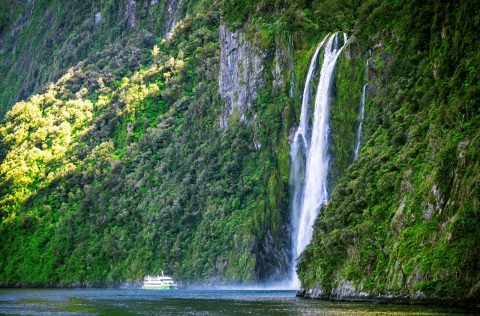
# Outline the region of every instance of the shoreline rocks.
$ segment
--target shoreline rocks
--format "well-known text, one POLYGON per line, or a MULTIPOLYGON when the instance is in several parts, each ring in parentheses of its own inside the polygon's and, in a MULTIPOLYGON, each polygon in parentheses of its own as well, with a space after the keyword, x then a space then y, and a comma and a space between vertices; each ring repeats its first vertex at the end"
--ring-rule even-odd
POLYGON ((457 306, 480 307, 480 301, 477 299, 445 297, 429 297, 422 292, 419 291, 415 293, 405 294, 388 292, 384 293, 375 293, 357 292, 359 291, 344 293, 340 292, 335 289, 330 292, 326 292, 320 288, 316 287, 317 288, 301 289, 296 293, 296 297, 307 299, 314 299, 338 302, 368 302, 376 304, 387 304, 410 305, 428 305, 451 306, 457 306))

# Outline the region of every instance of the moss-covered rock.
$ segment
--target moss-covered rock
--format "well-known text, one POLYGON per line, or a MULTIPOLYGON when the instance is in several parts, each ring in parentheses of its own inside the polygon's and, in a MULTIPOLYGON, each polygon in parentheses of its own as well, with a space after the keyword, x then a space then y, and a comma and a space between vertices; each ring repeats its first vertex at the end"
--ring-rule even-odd
POLYGON ((370 295, 377 297, 387 295, 409 299, 445 297, 461 301, 478 301, 479 260, 478 255, 479 235, 477 210, 479 186, 477 182, 479 177, 476 159, 479 150, 469 146, 478 142, 478 111, 470 106, 478 101, 478 94, 472 93, 470 80, 478 75, 476 67, 464 67, 473 61, 478 51, 478 43, 470 40, 476 36, 474 23, 457 25, 458 21, 473 21, 479 14, 478 10, 468 10, 467 2, 438 4, 390 3, 370 3, 361 6, 357 37, 362 46, 370 50, 368 84, 364 139, 358 160, 350 165, 335 187, 328 205, 324 208, 316 222, 313 242, 302 255, 298 270, 304 288, 320 288, 323 296, 341 299, 343 285, 347 282, 355 296, 370 295), (450 36, 446 30, 455 30, 450 36))

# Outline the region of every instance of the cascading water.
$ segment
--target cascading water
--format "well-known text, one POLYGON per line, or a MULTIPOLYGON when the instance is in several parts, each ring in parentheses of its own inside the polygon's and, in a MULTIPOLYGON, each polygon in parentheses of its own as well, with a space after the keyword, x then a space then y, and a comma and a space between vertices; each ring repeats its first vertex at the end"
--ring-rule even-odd
POLYGON ((309 129, 308 108, 311 93, 310 86, 316 68, 318 56, 320 50, 329 35, 328 33, 317 47, 314 53, 308 70, 303 93, 300 120, 299 125, 295 133, 290 153, 291 162, 290 179, 290 185, 293 190, 291 206, 292 212, 291 220, 292 234, 292 247, 291 278, 291 286, 294 287, 299 283, 295 273, 296 249, 295 243, 299 225, 298 221, 299 217, 297 213, 300 208, 303 197, 303 188, 305 183, 304 179, 305 175, 305 166, 308 147, 308 137, 307 133, 309 129))
POLYGON ((359 116, 359 123, 356 135, 356 141, 354 149, 354 160, 358 159, 358 155, 361 143, 361 137, 362 125, 364 117, 365 96, 366 90, 368 83, 366 83, 363 87, 362 92, 360 105, 359 116))
MULTIPOLYGON (((362 125, 364 117, 364 108, 365 104, 366 88, 368 84, 369 83, 365 83, 363 87, 361 96, 359 114, 359 124, 357 129, 355 146, 354 149, 354 160, 358 159, 358 155, 361 143, 361 139, 362 125)), ((365 77, 369 76, 368 75, 368 59, 367 59, 365 71, 365 77)))
MULTIPOLYGON (((308 144, 307 140, 308 138, 308 106, 310 98, 310 86, 316 67, 319 51, 329 35, 325 36, 325 37, 317 47, 312 58, 307 75, 303 93, 301 110, 300 121, 299 125, 295 133, 290 153, 291 161, 290 180, 290 184, 293 189, 292 199, 291 210, 296 210, 300 208, 302 203, 306 159, 308 144)), ((299 217, 292 213, 292 236, 296 236, 298 233, 298 221, 299 217)), ((296 238, 292 242, 294 251, 296 238)))
POLYGON ((328 198, 327 188, 328 156, 329 111, 330 93, 334 70, 336 62, 347 40, 347 35, 343 32, 343 45, 339 48, 339 37, 336 33, 332 35, 328 34, 318 46, 314 54, 308 71, 303 95, 300 122, 294 137, 290 153, 291 159, 290 182, 293 190, 292 201, 292 264, 290 284, 290 288, 298 288, 300 284, 295 269, 295 261, 311 239, 313 231, 313 223, 318 214, 320 207, 326 203, 328 198), (310 92, 310 84, 314 73, 319 52, 325 42, 324 56, 315 97, 314 112, 311 136, 307 135, 309 128, 308 124, 309 120, 308 107, 310 92))

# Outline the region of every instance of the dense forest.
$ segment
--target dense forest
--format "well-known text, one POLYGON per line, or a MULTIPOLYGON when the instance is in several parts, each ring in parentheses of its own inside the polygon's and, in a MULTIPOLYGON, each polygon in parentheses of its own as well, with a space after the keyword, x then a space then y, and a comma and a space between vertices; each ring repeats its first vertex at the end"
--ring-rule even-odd
POLYGON ((186 284, 260 283, 284 280, 292 269, 290 151, 292 135, 298 125, 307 69, 318 43, 330 32, 343 31, 349 38, 335 68, 335 79, 331 88, 328 187, 330 198, 315 222, 312 242, 298 259, 297 272, 306 295, 331 298, 361 295, 396 295, 404 297, 478 301, 480 294, 480 84, 480 1, 287 0, 108 0, 68 1, 52 0, 0 1, 0 286, 106 286, 137 282, 147 274, 158 274, 162 270, 186 284), (354 154, 363 86, 366 100, 358 157, 354 154))

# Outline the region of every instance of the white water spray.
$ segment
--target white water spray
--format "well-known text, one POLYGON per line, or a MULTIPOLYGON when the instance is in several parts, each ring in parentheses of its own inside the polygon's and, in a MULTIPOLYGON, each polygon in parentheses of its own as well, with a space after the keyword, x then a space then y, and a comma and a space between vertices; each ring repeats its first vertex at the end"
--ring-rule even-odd
POLYGON ((347 36, 343 32, 343 45, 339 48, 339 35, 335 33, 324 38, 317 48, 312 59, 307 76, 303 95, 300 119, 300 123, 295 134, 290 154, 292 163, 290 173, 290 180, 293 188, 292 205, 292 259, 293 257, 291 276, 289 287, 298 289, 300 285, 295 269, 295 262, 312 238, 314 221, 318 214, 320 207, 326 203, 328 199, 327 186, 328 160, 329 113, 330 93, 335 65, 338 58, 347 40, 347 36), (310 83, 314 72, 319 51, 325 42, 324 57, 320 72, 320 76, 316 92, 312 130, 310 140, 307 134, 308 130, 308 106, 310 91, 310 83))
POLYGON ((317 47, 312 57, 306 78, 302 98, 300 121, 299 125, 295 133, 290 153, 291 163, 290 178, 290 185, 293 190, 291 206, 292 212, 291 220, 292 234, 292 252, 291 273, 292 281, 290 282, 292 287, 297 285, 292 284, 295 280, 298 284, 298 279, 295 274, 296 250, 296 236, 298 235, 299 219, 298 213, 303 197, 303 193, 305 170, 306 155, 308 149, 307 134, 309 122, 308 117, 308 108, 310 97, 310 87, 312 79, 316 69, 318 56, 320 50, 329 35, 328 33, 317 47))

